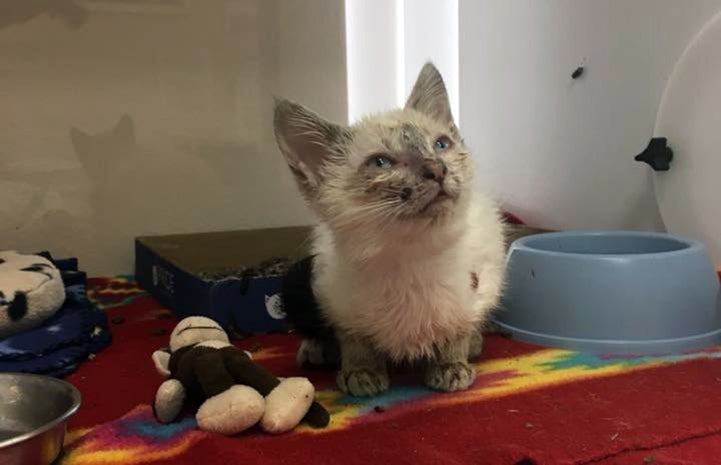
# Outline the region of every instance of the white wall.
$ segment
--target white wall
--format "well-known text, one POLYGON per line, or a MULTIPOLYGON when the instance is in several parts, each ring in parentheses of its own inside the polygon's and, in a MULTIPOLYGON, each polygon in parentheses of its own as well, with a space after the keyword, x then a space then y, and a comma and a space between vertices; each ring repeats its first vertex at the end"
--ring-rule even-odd
POLYGON ((75 1, 88 11, 60 8, 54 16, 43 10, 49 3, 11 0, 14 16, 0 14, 0 247, 27 250, 49 249, 58 255, 79 255, 83 267, 95 275, 130 271, 133 265, 132 240, 135 235, 309 223, 311 219, 274 144, 270 122, 273 94, 301 101, 331 119, 344 121, 402 104, 422 63, 431 58, 444 73, 462 130, 477 159, 478 187, 492 192, 529 221, 552 227, 660 227, 647 168, 631 160, 651 137, 657 104, 670 70, 689 39, 721 5, 721 0, 636 0, 619 3, 611 0, 345 0, 186 0, 168 8, 121 0, 75 1), (93 135, 111 130, 126 113, 136 128, 130 149, 117 137, 107 139, 83 158, 70 141, 71 126, 93 135), (588 69, 583 79, 572 81, 569 74, 581 63, 588 69))
POLYGON ((32 251, 48 249, 58 256, 79 256, 82 267, 93 274, 128 273, 133 267, 133 238, 138 235, 217 230, 308 223, 312 220, 272 139, 272 95, 286 96, 308 104, 329 117, 343 121, 347 117, 344 18, 344 3, 333 0, 187 0, 164 6, 120 0, 56 2, 54 16, 47 11, 51 3, 11 0, 0 21, 0 247, 32 251), (135 127, 134 138, 125 131, 99 139, 79 154, 70 139, 71 126, 93 135, 110 131, 126 113, 135 127))
POLYGON ((346 51, 348 78, 347 86, 348 110, 348 122, 355 122, 366 114, 384 111, 396 105, 399 100, 399 65, 402 61, 402 39, 398 33, 398 27, 401 17, 403 0, 345 0, 346 51))
POLYGON ((405 0, 403 4, 404 20, 402 25, 404 30, 404 55, 402 64, 404 72, 403 80, 404 84, 402 102, 407 97, 415 82, 418 72, 427 61, 432 61, 442 74, 447 88, 453 114, 456 120, 460 122, 459 103, 459 21, 458 0, 405 0))
POLYGON ((353 122, 366 114, 388 110, 403 105, 423 64, 430 60, 438 67, 446 80, 454 116, 459 116, 458 61, 458 0, 346 0, 346 22, 348 73, 348 99, 349 121, 353 122))
POLYGON ((461 129, 476 158, 478 187, 496 194, 504 203, 533 223, 560 228, 661 228, 647 166, 634 162, 632 157, 643 149, 652 136, 657 106, 670 71, 689 40, 721 6, 720 0, 644 0, 624 1, 602 0, 460 0, 460 55, 461 129), (586 67, 585 75, 575 82, 570 75, 578 65, 586 67))

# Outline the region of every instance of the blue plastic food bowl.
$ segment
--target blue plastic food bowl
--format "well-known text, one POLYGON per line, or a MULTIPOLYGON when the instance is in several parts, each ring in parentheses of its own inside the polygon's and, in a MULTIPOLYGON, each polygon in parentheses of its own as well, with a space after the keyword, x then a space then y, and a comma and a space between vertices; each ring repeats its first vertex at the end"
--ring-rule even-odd
POLYGON ((524 237, 514 242, 509 251, 507 262, 507 288, 495 322, 517 339, 541 345, 612 354, 643 355, 681 352, 698 349, 721 342, 721 313, 718 277, 703 243, 667 234, 619 231, 579 231, 540 234, 524 237))

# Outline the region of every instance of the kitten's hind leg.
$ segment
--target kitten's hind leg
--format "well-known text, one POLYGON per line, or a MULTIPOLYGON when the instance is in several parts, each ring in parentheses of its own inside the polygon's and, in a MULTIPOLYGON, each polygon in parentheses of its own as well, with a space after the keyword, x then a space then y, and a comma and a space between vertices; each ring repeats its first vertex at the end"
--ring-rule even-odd
POLYGON ((481 355, 483 347, 483 328, 484 327, 480 326, 475 329, 471 335, 469 343, 468 360, 475 360, 481 355))
POLYGON ((389 380, 385 356, 377 352, 369 343, 356 338, 344 336, 340 338, 341 356, 341 369, 337 376, 337 384, 340 390, 350 395, 360 397, 377 395, 387 390, 389 386, 389 380))
POLYGON ((512 334, 508 331, 502 328, 492 321, 486 323, 477 327, 471 335, 469 345, 469 361, 473 361, 480 357, 483 348, 484 340, 484 334, 496 334, 502 337, 511 338, 512 334))
POLYGON ((302 367, 338 367, 340 364, 340 350, 337 343, 334 341, 324 339, 312 338, 305 338, 302 341, 296 356, 297 364, 302 367))
POLYGON ((467 389, 473 382, 475 378, 475 368, 468 363, 471 338, 472 336, 468 335, 443 344, 437 347, 435 358, 430 362, 425 375, 425 384, 433 389, 449 392, 467 389))

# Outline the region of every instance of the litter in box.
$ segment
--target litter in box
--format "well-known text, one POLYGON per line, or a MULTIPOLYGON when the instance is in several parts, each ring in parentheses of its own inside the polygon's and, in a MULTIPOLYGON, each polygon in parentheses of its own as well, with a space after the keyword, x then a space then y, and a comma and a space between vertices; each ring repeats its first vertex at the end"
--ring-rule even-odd
POLYGON ((262 277, 267 277, 280 276, 284 275, 293 264, 293 260, 285 257, 277 257, 261 262, 259 265, 250 267, 241 266, 233 268, 228 268, 210 271, 200 272, 199 276, 203 279, 211 281, 220 280, 228 278, 237 278, 242 279, 262 277))

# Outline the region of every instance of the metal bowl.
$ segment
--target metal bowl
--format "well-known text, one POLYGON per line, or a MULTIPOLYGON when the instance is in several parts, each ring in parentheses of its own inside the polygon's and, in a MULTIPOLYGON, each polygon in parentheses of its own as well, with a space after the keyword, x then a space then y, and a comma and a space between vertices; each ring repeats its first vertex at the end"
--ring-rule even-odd
POLYGON ((0 375, 0 465, 21 465, 50 464, 56 459, 62 450, 67 421, 78 410, 81 400, 80 393, 75 387, 68 383, 52 377, 28 374, 5 373, 0 375))

